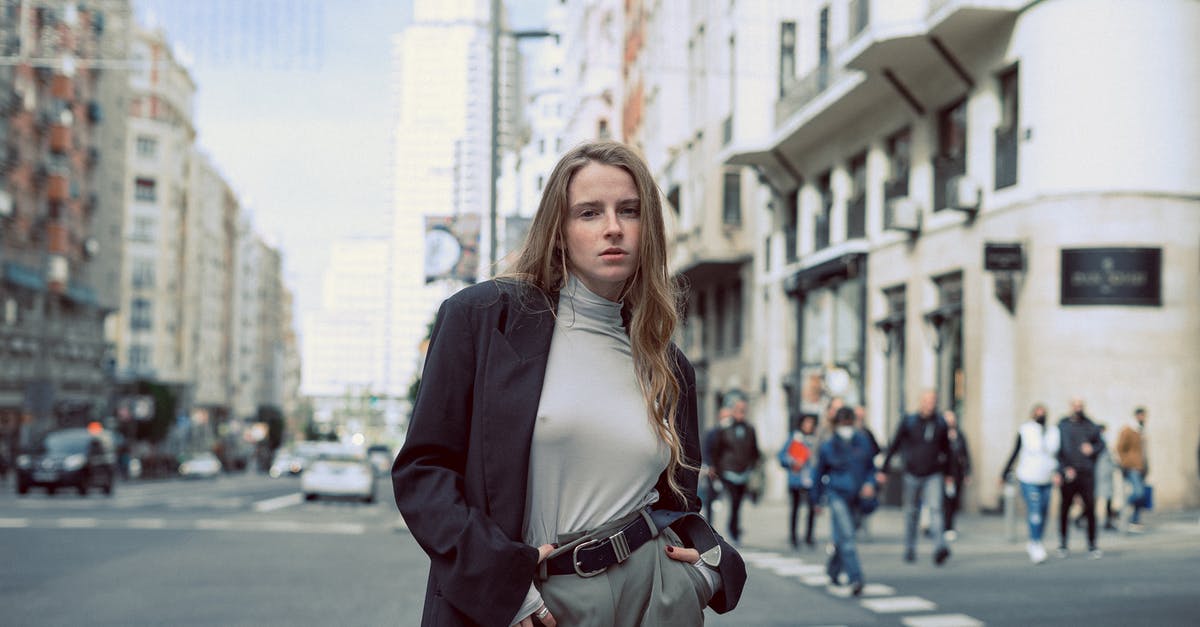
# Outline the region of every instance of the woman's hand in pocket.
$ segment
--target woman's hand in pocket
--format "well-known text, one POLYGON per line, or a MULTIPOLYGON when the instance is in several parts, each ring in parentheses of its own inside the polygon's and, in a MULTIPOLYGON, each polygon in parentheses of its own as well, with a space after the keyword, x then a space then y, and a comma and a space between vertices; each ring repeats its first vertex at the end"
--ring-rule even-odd
MULTIPOLYGON (((533 613, 517 623, 515 627, 536 627, 539 625, 546 627, 557 627, 557 623, 555 618, 547 606, 543 604, 540 608, 533 613)), ((544 544, 538 547, 539 556, 538 563, 543 562, 556 548, 553 544, 544 544)))
POLYGON ((700 560, 700 554, 696 549, 677 546, 668 545, 665 550, 669 558, 673 560, 693 564, 700 560))

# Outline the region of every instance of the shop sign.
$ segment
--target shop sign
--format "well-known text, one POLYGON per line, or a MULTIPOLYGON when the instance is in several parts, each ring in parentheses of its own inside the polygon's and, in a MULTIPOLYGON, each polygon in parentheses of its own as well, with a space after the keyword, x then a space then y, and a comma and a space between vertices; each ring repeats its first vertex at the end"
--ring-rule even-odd
POLYGON ((1081 248, 1061 250, 1061 305, 1124 305, 1161 306, 1161 248, 1081 248))
POLYGON ((1014 271, 1019 272, 1024 270, 1024 259, 1022 243, 1004 243, 986 242, 984 250, 984 269, 988 271, 1014 271))

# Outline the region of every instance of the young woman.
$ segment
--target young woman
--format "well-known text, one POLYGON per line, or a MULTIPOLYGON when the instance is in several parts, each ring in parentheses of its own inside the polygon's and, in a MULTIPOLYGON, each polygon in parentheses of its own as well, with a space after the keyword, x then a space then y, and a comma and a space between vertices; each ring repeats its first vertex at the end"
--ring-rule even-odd
POLYGON ((813 477, 817 447, 816 429, 817 416, 813 414, 803 414, 799 416, 798 423, 778 453, 778 462, 787 471, 790 500, 789 539, 792 549, 798 549, 800 545, 797 530, 800 507, 803 502, 807 507, 807 513, 804 538, 805 547, 814 548, 813 532, 815 517, 815 501, 811 498, 814 481, 813 477))
POLYGON ((1027 551, 1032 562, 1037 565, 1045 561, 1047 553, 1042 541, 1049 504, 1051 486, 1057 479, 1058 460, 1057 456, 1060 446, 1060 433, 1058 428, 1046 425, 1047 412, 1045 406, 1039 403, 1032 410, 1031 419, 1020 426, 1014 449, 1002 474, 1001 483, 1009 479, 1012 468, 1016 462, 1016 478, 1020 485, 1026 505, 1029 537, 1027 551))
POLYGON ((551 174, 523 250, 509 276, 464 289, 444 303, 438 313, 406 442, 393 467, 394 498, 411 532, 431 561, 422 625, 700 625, 705 604, 722 613, 734 608, 746 578, 742 559, 698 517, 697 472, 700 460, 694 370, 670 339, 677 322, 676 295, 668 267, 660 196, 642 159, 620 143, 600 142, 580 145, 563 156, 551 174))

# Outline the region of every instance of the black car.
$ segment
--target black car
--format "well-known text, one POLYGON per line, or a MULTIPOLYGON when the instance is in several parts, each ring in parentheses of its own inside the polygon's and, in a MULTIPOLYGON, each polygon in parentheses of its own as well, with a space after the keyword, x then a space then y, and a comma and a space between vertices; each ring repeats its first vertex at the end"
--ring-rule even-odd
POLYGON ((85 428, 56 430, 47 434, 32 448, 23 452, 16 458, 16 489, 19 494, 26 494, 31 487, 44 487, 50 495, 61 487, 74 487, 80 495, 86 495, 90 487, 97 487, 108 495, 112 495, 117 469, 117 461, 112 436, 105 431, 91 432, 85 428))

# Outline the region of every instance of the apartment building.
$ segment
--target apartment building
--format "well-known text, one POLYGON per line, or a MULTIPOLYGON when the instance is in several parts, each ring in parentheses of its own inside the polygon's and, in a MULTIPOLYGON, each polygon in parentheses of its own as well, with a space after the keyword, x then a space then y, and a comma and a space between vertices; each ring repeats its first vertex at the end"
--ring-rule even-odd
POLYGON ((129 2, 96 0, 71 3, 0 1, 0 164, 0 435, 10 444, 63 424, 77 424, 98 417, 108 399, 111 354, 103 328, 115 304, 121 253, 119 242, 123 207, 119 193, 123 156, 104 149, 124 140, 123 62, 128 53, 129 2))
MULTIPOLYGON (((1200 425, 1184 416, 1200 402, 1200 282, 1200 150, 1200 83, 1200 4, 1184 0, 1143 3, 1120 1, 835 0, 793 3, 775 17, 777 92, 756 114, 773 122, 765 133, 737 133, 722 154, 725 163, 754 171, 769 191, 753 211, 772 226, 770 234, 753 242, 756 284, 789 297, 755 314, 754 326, 791 325, 795 339, 783 364, 756 362, 754 369, 791 384, 787 405, 773 409, 780 421, 789 409, 819 410, 833 395, 867 406, 870 424, 884 440, 922 389, 938 390, 944 408, 957 411, 972 449, 977 477, 998 477, 1017 426, 1037 401, 1064 415, 1070 397, 1084 398, 1091 416, 1115 430, 1141 405, 1152 415, 1149 458, 1161 469, 1155 495, 1164 506, 1197 505, 1196 449, 1200 425)), ((974 507, 998 502, 997 485, 984 479, 967 494, 974 507)))
POLYGON ((125 193, 125 248, 118 324, 114 335, 119 379, 126 381, 144 380, 182 386, 191 378, 192 346, 187 330, 191 321, 185 290, 190 184, 194 139, 193 102, 196 86, 188 70, 177 60, 163 32, 134 27, 130 47, 129 93, 125 193))

